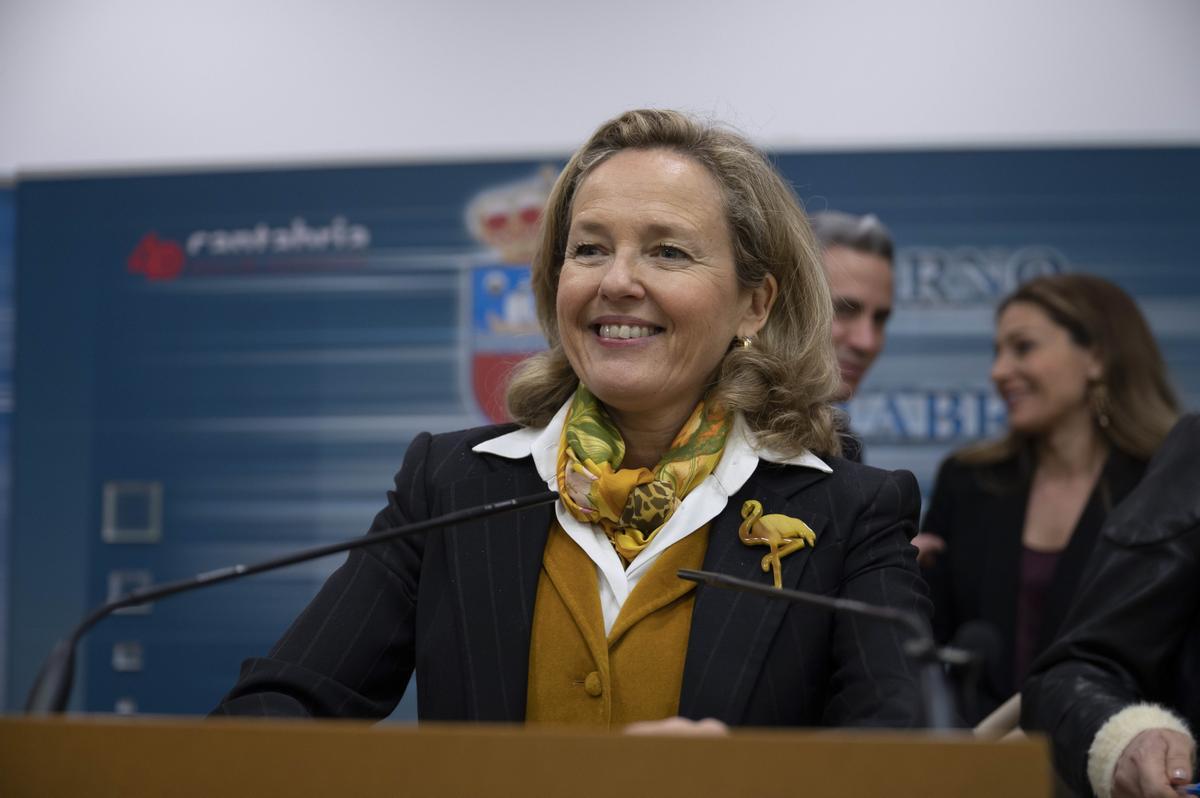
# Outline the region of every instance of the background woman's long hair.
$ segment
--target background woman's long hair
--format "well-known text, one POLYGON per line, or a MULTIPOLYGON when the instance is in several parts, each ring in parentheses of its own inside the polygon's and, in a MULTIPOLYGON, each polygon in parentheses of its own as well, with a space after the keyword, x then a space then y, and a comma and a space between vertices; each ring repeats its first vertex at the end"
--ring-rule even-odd
POLYGON ((725 357, 710 389, 710 396, 743 416, 763 444, 789 456, 805 449, 824 454, 840 453, 831 403, 840 382, 831 341, 831 301, 817 245, 798 200, 760 151, 738 134, 669 110, 633 110, 604 123, 570 160, 558 178, 547 203, 539 248, 532 263, 532 282, 540 323, 550 348, 522 362, 513 373, 507 395, 508 411, 520 424, 544 427, 579 383, 563 351, 557 325, 556 300, 559 276, 565 256, 573 199, 582 181, 600 164, 622 150, 663 148, 688 156, 708 169, 722 189, 739 285, 745 288, 760 286, 768 274, 774 275, 780 289, 770 316, 751 347, 732 349, 725 357))
MULTIPOLYGON (((1091 275, 1073 274, 1037 278, 1022 285, 998 306, 996 318, 1010 305, 1021 301, 1041 308, 1053 322, 1065 329, 1077 345, 1094 350, 1101 363, 1103 392, 1106 397, 1107 426, 1097 425, 1097 430, 1114 448, 1139 459, 1149 459, 1178 418, 1178 400, 1168 379, 1165 364, 1152 333, 1133 299, 1112 282, 1091 275)), ((1004 438, 965 449, 956 456, 964 462, 982 464, 995 463, 1029 453, 1030 438, 1011 431, 1004 438)), ((1089 395, 1098 389, 1097 384, 1089 385, 1089 395)))

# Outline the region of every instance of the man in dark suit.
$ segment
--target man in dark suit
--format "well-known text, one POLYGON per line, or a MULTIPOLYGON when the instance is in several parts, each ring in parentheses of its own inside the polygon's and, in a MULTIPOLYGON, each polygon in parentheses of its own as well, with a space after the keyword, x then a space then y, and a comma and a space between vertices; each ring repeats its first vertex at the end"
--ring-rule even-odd
MULTIPOLYGON (((842 383, 839 400, 845 402, 852 398, 862 380, 884 347, 886 336, 886 325, 892 313, 894 244, 888 231, 874 215, 858 216, 836 211, 826 211, 813 215, 811 220, 814 231, 822 247, 823 262, 835 310, 832 332, 842 383)), ((862 441, 848 428, 842 436, 843 454, 849 459, 862 462, 862 441)))

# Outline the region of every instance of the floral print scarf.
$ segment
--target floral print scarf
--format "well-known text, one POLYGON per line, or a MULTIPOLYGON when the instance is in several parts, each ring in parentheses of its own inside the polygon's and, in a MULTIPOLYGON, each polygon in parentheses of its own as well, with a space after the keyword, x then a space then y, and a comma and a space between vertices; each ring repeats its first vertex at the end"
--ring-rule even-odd
POLYGON ((684 497, 714 471, 723 452, 730 424, 727 413, 702 398, 678 433, 660 462, 653 468, 621 469, 626 447, 621 434, 602 404, 584 385, 579 384, 562 430, 557 468, 560 497, 571 515, 582 522, 600 525, 627 566, 670 518, 684 497))

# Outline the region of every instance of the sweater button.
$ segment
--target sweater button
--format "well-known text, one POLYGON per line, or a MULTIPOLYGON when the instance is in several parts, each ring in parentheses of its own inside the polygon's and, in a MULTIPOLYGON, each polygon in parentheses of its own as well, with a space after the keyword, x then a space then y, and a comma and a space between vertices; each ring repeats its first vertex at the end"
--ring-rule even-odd
POLYGON ((603 693, 603 687, 598 672, 593 671, 586 675, 584 686, 585 690, 591 697, 600 697, 603 693))

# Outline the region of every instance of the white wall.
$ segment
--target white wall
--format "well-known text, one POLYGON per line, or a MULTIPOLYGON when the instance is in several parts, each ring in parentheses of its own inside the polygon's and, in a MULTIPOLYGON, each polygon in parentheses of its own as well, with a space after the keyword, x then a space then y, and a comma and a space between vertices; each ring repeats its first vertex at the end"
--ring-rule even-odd
POLYGON ((556 153, 575 147, 599 121, 627 107, 652 104, 688 108, 732 122, 767 146, 802 148, 950 145, 1200 142, 1200 2, 1193 0, 668 0, 433 0, 429 2, 214 0, 0 0, 0 177, 24 170, 556 153))

